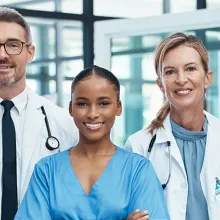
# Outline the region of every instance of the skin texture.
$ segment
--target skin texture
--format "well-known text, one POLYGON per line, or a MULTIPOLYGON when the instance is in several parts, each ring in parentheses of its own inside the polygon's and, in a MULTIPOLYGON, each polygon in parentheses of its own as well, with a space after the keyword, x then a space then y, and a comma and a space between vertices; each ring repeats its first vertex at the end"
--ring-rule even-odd
MULTIPOLYGON (((4 99, 10 99, 17 95, 23 91, 25 87, 26 69, 26 65, 32 61, 34 54, 35 49, 33 45, 28 46, 24 45, 21 54, 17 55, 8 55, 5 50, 3 46, 0 47, 0 97, 4 99), (5 66, 10 67, 5 69, 5 66)), ((6 22, 0 22, 0 43, 5 43, 9 39, 17 39, 21 41, 25 42, 25 30, 19 24, 6 22)))
POLYGON ((189 130, 201 130, 205 119, 203 112, 204 106, 203 102, 204 96, 204 89, 207 89, 210 85, 212 81, 213 74, 211 70, 206 73, 202 64, 201 58, 198 52, 193 48, 185 45, 181 45, 169 51, 165 56, 162 65, 162 74, 161 79, 156 80, 158 85, 170 104, 171 110, 171 117, 175 122, 189 130))

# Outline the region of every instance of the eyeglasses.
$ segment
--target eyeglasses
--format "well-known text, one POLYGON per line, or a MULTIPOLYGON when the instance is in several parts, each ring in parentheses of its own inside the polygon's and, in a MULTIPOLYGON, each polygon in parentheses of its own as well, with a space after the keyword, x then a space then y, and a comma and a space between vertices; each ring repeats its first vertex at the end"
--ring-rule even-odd
POLYGON ((0 47, 3 46, 4 46, 5 50, 8 55, 18 55, 22 52, 23 46, 24 45, 30 46, 30 44, 28 44, 19 40, 8 40, 4 43, 0 43, 0 47))

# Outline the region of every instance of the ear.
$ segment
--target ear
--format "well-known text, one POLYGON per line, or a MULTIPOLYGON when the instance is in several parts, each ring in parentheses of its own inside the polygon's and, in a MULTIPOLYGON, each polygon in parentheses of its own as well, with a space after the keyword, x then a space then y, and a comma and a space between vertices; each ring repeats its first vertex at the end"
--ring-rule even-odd
POLYGON ((209 87, 212 82, 213 77, 213 73, 210 69, 206 74, 205 76, 204 87, 206 89, 209 87))
POLYGON ((158 86, 164 95, 164 92, 165 94, 164 89, 162 83, 163 82, 159 79, 156 80, 158 86))
POLYGON ((28 45, 28 56, 27 63, 31 63, 34 57, 35 51, 35 46, 34 45, 30 45, 29 47, 28 45))
POLYGON ((122 104, 120 100, 119 99, 117 106, 117 111, 116 115, 119 116, 121 115, 122 111, 122 104))
POLYGON ((72 101, 70 101, 69 104, 69 112, 70 116, 72 116, 73 118, 72 113, 72 101))

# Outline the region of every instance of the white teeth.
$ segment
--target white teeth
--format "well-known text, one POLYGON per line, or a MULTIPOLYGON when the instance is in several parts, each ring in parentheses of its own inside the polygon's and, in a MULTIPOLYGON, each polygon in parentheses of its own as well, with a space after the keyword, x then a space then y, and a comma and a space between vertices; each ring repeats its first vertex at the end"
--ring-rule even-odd
POLYGON ((10 66, 0 66, 0 69, 12 68, 10 66))
POLYGON ((190 93, 190 90, 182 90, 175 92, 178 94, 185 94, 183 95, 188 94, 190 93))
POLYGON ((103 123, 93 124, 85 123, 85 125, 89 128, 94 130, 100 128, 101 127, 103 123))

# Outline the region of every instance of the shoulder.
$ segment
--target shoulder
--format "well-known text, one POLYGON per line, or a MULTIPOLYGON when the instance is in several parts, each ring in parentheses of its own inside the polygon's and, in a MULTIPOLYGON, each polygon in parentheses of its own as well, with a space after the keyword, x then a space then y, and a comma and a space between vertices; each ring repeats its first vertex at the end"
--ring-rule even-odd
POLYGON ((68 159, 68 155, 69 149, 49 156, 47 156, 39 160, 35 166, 35 169, 42 170, 45 172, 47 172, 49 174, 51 170, 56 167, 62 165, 64 161, 66 161, 68 159))
POLYGON ((63 108, 58 106, 51 101, 47 99, 44 97, 38 95, 34 92, 32 90, 28 89, 28 95, 31 101, 30 101, 32 104, 35 103, 36 108, 40 110, 41 106, 43 106, 47 115, 47 117, 50 123, 54 124, 58 127, 60 127, 64 129, 64 130, 68 130, 73 127, 75 131, 76 130, 77 132, 77 130, 74 123, 72 118, 69 113, 68 109, 63 108))
POLYGON ((220 119, 216 117, 208 112, 204 111, 205 114, 208 121, 208 123, 211 127, 212 126, 216 125, 220 127, 220 119))
POLYGON ((129 164, 129 166, 136 167, 135 169, 139 166, 141 166, 145 164, 145 165, 149 165, 150 161, 145 157, 137 153, 132 152, 122 148, 118 147, 117 146, 118 155, 122 157, 125 161, 125 163, 129 164))
POLYGON ((56 105, 49 100, 43 97, 41 97, 43 104, 43 105, 52 115, 56 115, 57 118, 58 115, 56 114, 59 114, 59 117, 61 115, 68 118, 68 119, 71 118, 69 114, 68 109, 63 108, 56 105))
POLYGON ((147 140, 152 138, 152 134, 145 128, 145 129, 140 130, 133 134, 129 136, 127 140, 135 144, 139 144, 144 142, 147 141, 147 140))
POLYGON ((50 112, 50 115, 55 115, 60 114, 66 116, 68 116, 69 119, 70 117, 67 109, 62 108, 58 106, 48 99, 42 96, 40 96, 33 91, 31 89, 27 88, 29 100, 30 99, 31 104, 35 103, 35 107, 39 107, 43 106, 45 109, 46 110, 50 112))
POLYGON ((146 149, 148 149, 149 143, 153 136, 147 129, 142 129, 128 137, 127 141, 126 142, 124 147, 127 149, 145 156, 147 156, 146 153, 146 149))

